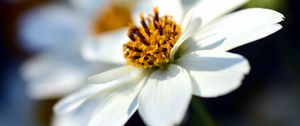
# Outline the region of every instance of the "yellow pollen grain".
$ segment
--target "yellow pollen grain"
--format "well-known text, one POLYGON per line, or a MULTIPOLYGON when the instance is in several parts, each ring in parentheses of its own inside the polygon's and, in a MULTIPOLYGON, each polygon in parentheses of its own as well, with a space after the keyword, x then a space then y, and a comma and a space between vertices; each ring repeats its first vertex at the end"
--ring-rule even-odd
POLYGON ((154 15, 149 14, 146 18, 142 13, 140 16, 141 20, 140 22, 143 27, 138 27, 134 25, 129 25, 129 31, 128 36, 130 39, 130 41, 123 45, 124 56, 128 63, 133 65, 137 67, 141 67, 146 69, 159 68, 166 66, 170 63, 170 55, 172 48, 175 44, 181 34, 181 29, 179 25, 174 21, 171 16, 159 16, 158 8, 156 7, 152 10, 154 11, 154 15))
POLYGON ((97 17, 93 25, 93 29, 94 28, 92 32, 95 35, 97 35, 104 32, 117 29, 120 28, 125 27, 129 24, 128 23, 132 22, 130 12, 130 8, 125 6, 114 4, 112 4, 106 8, 103 9, 102 12, 99 17, 97 17))

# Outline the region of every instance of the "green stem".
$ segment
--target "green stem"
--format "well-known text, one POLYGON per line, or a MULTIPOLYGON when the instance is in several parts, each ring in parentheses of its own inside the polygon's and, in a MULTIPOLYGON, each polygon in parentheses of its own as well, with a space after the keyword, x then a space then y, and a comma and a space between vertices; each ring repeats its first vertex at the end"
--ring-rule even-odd
POLYGON ((194 97, 193 97, 191 101, 191 106, 193 107, 193 111, 194 109, 196 113, 196 117, 200 117, 201 122, 199 122, 203 125, 201 126, 216 126, 216 124, 213 119, 210 115, 206 110, 205 107, 204 107, 202 102, 198 99, 194 97))

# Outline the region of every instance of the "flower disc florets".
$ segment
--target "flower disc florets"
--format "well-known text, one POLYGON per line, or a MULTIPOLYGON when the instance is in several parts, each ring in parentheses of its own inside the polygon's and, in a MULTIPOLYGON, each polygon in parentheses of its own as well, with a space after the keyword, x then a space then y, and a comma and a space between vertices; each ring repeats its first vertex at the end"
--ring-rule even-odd
POLYGON ((164 67, 170 63, 170 54, 173 47, 181 34, 181 29, 179 25, 174 21, 173 21, 171 16, 164 16, 160 17, 157 6, 154 10, 154 15, 149 15, 148 17, 144 17, 143 14, 140 15, 142 27, 138 27, 133 25, 130 26, 128 36, 131 40, 125 44, 124 44, 123 48, 125 57, 128 63, 132 64, 137 67, 142 67, 146 69, 157 68, 164 67))
POLYGON ((93 25, 94 25, 93 33, 96 35, 97 35, 104 32, 117 29, 119 28, 126 27, 129 21, 130 23, 131 21, 131 16, 130 9, 131 8, 113 4, 103 9, 102 12, 99 17, 97 17, 93 25))

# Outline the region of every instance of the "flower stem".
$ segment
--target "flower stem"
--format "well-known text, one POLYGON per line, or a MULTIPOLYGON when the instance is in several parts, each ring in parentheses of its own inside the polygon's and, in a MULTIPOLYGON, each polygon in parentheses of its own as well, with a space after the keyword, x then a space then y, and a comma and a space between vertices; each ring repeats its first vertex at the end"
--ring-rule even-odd
MULTIPOLYGON (((202 125, 203 126, 216 126, 216 124, 213 119, 210 115, 206 110, 202 102, 198 99, 194 97, 193 97, 191 101, 191 105, 193 109, 196 113, 196 117, 200 117, 201 122, 200 122, 202 125)), ((199 122, 197 123, 199 124, 199 122)), ((197 119, 198 121, 198 118, 197 119)))

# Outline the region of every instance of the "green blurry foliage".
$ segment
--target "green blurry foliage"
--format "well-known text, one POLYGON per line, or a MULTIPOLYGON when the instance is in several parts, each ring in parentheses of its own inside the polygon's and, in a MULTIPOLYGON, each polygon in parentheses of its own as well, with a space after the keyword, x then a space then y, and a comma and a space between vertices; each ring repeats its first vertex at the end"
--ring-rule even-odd
POLYGON ((271 9, 276 10, 281 12, 285 11, 286 7, 286 0, 251 0, 244 6, 242 7, 244 8, 259 7, 271 9))

